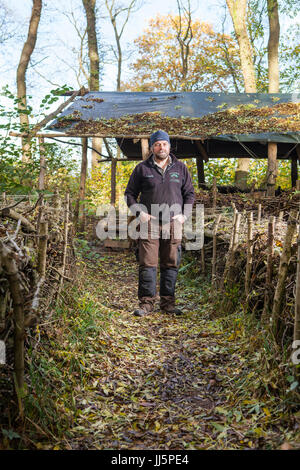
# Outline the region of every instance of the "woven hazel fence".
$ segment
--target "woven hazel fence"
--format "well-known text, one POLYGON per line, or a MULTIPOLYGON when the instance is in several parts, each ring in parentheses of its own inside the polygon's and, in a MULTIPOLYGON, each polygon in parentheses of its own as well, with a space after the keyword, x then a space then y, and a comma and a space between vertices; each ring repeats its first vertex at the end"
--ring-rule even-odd
MULTIPOLYGON (((71 274, 74 270, 73 228, 70 201, 68 193, 63 199, 56 192, 52 197, 45 198, 41 196, 36 200, 29 200, 28 196, 20 197, 2 195, 0 202, 0 337, 2 354, 0 368, 1 376, 13 375, 15 390, 19 398, 24 383, 24 346, 26 341, 28 329, 38 323, 40 317, 47 315, 49 305, 58 297, 65 279, 70 279, 71 274)), ((22 409, 20 399, 18 408, 22 409)))
MULTIPOLYGON (((243 304, 247 310, 260 317, 263 322, 270 325, 277 342, 284 342, 284 336, 300 341, 300 256, 299 203, 294 202, 292 208, 286 212, 280 210, 277 217, 270 215, 270 200, 268 206, 268 210, 264 211, 264 202, 256 203, 256 210, 239 212, 233 202, 230 208, 213 206, 213 210, 208 209, 205 218, 205 242, 201 252, 200 266, 203 273, 210 271, 212 284, 216 289, 225 293, 237 285, 243 294, 243 304), (263 218, 262 213, 266 214, 263 218)), ((230 310, 230 300, 224 295, 223 307, 228 311, 230 310)))

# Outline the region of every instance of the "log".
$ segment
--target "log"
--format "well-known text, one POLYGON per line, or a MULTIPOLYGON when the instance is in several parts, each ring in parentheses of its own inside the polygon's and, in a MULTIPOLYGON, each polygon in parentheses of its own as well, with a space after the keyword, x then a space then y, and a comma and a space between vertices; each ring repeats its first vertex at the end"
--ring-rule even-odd
POLYGON ((279 339, 278 338, 281 311, 282 309, 282 303, 284 295, 285 289, 285 284, 287 276, 288 268, 291 256, 291 246, 292 242, 296 229, 297 221, 297 217, 298 211, 292 210, 290 214, 287 226, 283 248, 280 259, 280 262, 278 274, 278 279, 275 292, 274 297, 272 312, 272 327, 275 338, 279 339))
POLYGON ((22 225, 30 232, 35 232, 35 227, 22 215, 10 208, 5 208, 1 210, 0 213, 2 217, 8 217, 14 220, 21 221, 22 225))

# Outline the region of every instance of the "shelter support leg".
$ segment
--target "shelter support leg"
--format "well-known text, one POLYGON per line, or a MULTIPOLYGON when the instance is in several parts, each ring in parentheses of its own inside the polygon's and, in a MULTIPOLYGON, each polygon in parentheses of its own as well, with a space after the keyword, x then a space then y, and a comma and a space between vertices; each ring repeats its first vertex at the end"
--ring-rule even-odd
POLYGON ((298 164, 297 157, 295 157, 293 156, 291 160, 291 180, 292 188, 295 188, 296 186, 296 182, 298 179, 298 164))
POLYGON ((204 167, 204 163, 203 158, 199 157, 196 158, 197 170, 198 182, 198 186, 199 188, 201 184, 205 184, 205 178, 204 167))
POLYGON ((268 142, 268 160, 267 181, 267 196, 274 196, 275 194, 275 187, 277 175, 277 143, 272 142, 268 142))

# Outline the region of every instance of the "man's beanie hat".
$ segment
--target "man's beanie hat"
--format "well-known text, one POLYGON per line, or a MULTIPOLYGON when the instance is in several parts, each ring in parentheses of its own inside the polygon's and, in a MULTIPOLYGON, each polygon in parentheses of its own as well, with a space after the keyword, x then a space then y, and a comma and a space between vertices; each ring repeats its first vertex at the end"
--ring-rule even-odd
POLYGON ((162 140, 168 141, 170 144, 170 139, 168 134, 165 132, 161 130, 159 130, 155 132, 150 136, 150 147, 156 142, 162 140))

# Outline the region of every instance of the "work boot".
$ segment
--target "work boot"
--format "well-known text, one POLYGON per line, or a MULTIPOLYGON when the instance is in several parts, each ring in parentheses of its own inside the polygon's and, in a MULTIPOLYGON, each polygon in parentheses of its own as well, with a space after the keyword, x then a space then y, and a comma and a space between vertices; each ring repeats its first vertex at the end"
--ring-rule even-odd
POLYGON ((150 313, 149 311, 141 309, 141 308, 134 310, 133 315, 135 316, 142 317, 150 313))
POLYGON ((183 314, 184 312, 180 309, 176 307, 173 308, 168 310, 163 310, 164 313, 179 316, 183 314))

